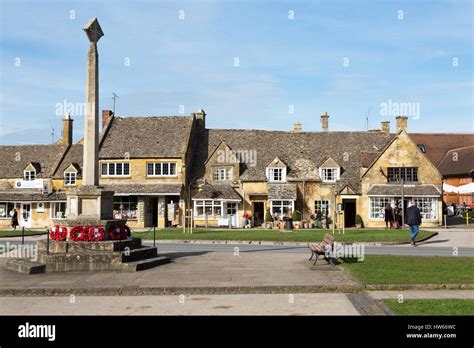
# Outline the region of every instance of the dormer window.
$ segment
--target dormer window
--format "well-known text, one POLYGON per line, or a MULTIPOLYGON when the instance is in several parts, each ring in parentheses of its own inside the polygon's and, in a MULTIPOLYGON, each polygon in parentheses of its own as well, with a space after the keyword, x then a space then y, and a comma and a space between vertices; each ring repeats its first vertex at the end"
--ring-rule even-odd
POLYGON ((321 168, 321 174, 320 174, 322 182, 336 182, 336 181, 338 178, 338 174, 339 168, 321 168))
POLYGON ((25 170, 24 173, 24 180, 27 181, 34 181, 36 177, 36 171, 34 170, 25 170))
POLYGON ((267 165, 266 172, 267 180, 270 182, 286 182, 287 166, 286 164, 277 157, 274 160, 267 165))
POLYGON ((232 168, 218 168, 213 171, 213 180, 215 181, 219 181, 232 180, 232 168))
POLYGON ((65 172, 64 175, 64 185, 67 186, 71 186, 76 185, 77 173, 75 172, 65 172))
POLYGON ((280 182, 284 181, 283 178, 283 168, 268 168, 268 180, 271 181, 276 182, 280 182))

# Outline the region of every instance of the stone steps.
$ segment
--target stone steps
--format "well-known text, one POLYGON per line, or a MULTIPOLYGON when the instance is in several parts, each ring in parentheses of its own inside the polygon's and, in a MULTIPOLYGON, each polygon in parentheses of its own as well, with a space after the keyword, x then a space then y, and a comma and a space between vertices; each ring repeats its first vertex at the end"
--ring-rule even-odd
POLYGON ((157 248, 155 247, 139 247, 141 248, 133 249, 128 251, 123 251, 122 254, 122 262, 131 262, 138 261, 155 257, 157 257, 157 248))
POLYGON ((46 269, 46 265, 42 263, 36 262, 31 261, 26 259, 11 259, 6 261, 5 266, 7 269, 21 273, 28 274, 32 274, 45 273, 46 269))
POLYGON ((149 258, 142 260, 136 261, 123 263, 122 266, 122 270, 124 271, 131 272, 140 271, 155 267, 161 265, 169 263, 170 261, 169 257, 163 256, 159 256, 155 257, 149 258))

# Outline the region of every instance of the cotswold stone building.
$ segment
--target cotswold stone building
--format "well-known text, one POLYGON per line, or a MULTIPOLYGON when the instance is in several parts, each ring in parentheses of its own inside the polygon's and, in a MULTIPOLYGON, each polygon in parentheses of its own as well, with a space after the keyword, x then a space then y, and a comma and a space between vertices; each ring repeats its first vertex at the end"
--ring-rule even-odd
MULTIPOLYGON (((117 117, 105 109, 102 115, 102 129, 99 145, 99 184, 114 192, 114 217, 127 219, 130 227, 168 227, 181 225, 184 208, 191 208, 195 226, 240 226, 243 214, 249 215, 253 226, 260 226, 268 211, 275 217, 287 216, 296 209, 306 221, 317 213, 334 217, 337 205, 344 210, 344 226, 355 226, 357 214, 369 228, 384 225, 384 204, 400 205, 413 199, 419 206, 426 226, 438 226, 442 220, 442 174, 439 165, 450 149, 467 145, 462 144, 443 149, 436 148, 436 141, 427 142, 423 134, 410 134, 407 130, 407 117, 397 116, 396 133, 390 133, 390 122, 383 122, 380 130, 353 132, 329 132, 329 117, 326 113, 321 116, 323 129, 319 132, 304 132, 298 122, 292 132, 206 128, 206 114, 201 110, 188 116, 128 117, 117 117)), ((51 145, 1 146, 0 153, 0 229, 10 225, 9 212, 14 208, 18 209, 21 227, 50 227, 68 215, 66 191, 82 184, 83 152, 82 140, 76 144, 72 144, 73 120, 67 116, 63 121, 63 138, 51 145)), ((461 136, 473 145, 474 139, 472 133, 461 136)), ((447 140, 458 136, 443 134, 447 140)))

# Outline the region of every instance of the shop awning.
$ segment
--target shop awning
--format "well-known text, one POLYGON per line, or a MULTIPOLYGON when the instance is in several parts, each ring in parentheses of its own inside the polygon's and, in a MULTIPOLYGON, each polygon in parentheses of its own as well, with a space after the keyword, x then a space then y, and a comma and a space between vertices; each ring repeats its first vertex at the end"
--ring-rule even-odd
MULTIPOLYGON (((437 187, 431 184, 421 184, 419 185, 404 185, 403 191, 405 196, 411 197, 414 196, 424 196, 439 197, 441 194, 437 187)), ((388 184, 382 184, 380 185, 374 185, 368 190, 367 195, 370 196, 401 196, 402 189, 400 184, 395 184, 394 185, 388 184)))
POLYGON ((297 196, 297 193, 296 184, 268 184, 268 199, 271 200, 296 200, 297 196))

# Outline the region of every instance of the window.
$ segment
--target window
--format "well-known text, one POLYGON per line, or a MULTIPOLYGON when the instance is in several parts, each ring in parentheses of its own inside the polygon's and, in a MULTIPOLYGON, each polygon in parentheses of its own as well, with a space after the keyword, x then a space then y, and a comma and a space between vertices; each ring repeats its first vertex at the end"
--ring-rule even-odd
POLYGON ((10 202, 0 202, 0 218, 10 218, 10 213, 13 209, 15 206, 15 204, 10 202))
POLYGON ((370 197, 370 210, 369 215, 371 219, 384 219, 385 215, 385 205, 387 204, 391 204, 393 208, 393 206, 394 198, 390 197, 370 197))
POLYGON ((336 181, 338 178, 338 168, 321 168, 321 180, 324 182, 336 182, 336 181))
POLYGON ((438 216, 438 203, 437 198, 423 197, 418 197, 416 198, 412 198, 412 199, 420 210, 420 213, 422 217, 422 219, 431 220, 436 220, 438 216))
POLYGON ((67 216, 66 212, 67 204, 66 202, 52 202, 52 218, 55 219, 65 219, 67 216))
POLYGON ((285 216, 289 216, 289 213, 293 211, 293 205, 294 201, 285 201, 287 200, 278 201, 274 200, 276 201, 270 201, 271 209, 271 213, 274 217, 275 215, 280 217, 285 216))
POLYGON ((284 168, 268 168, 267 171, 268 179, 269 181, 273 181, 280 182, 285 181, 286 171, 284 168))
POLYGON ((316 200, 315 203, 315 214, 319 214, 319 212, 322 216, 326 216, 326 214, 330 215, 329 212, 329 201, 327 200, 316 200))
POLYGON ((68 186, 72 185, 76 185, 77 172, 65 172, 64 175, 64 185, 68 186))
POLYGON ((176 176, 176 163, 174 162, 148 162, 147 165, 147 176, 151 177, 156 176, 176 176))
POLYGON ((199 200, 194 202, 195 208, 195 216, 201 216, 210 215, 213 216, 211 217, 222 216, 222 202, 220 201, 208 200, 199 200))
POLYGON ((35 180, 36 172, 35 170, 25 170, 24 173, 24 180, 27 181, 31 181, 35 180))
POLYGON ((114 219, 120 219, 135 220, 138 218, 137 211, 137 203, 138 201, 137 196, 115 196, 113 199, 113 215, 114 219))
POLYGON ((218 169, 215 169, 213 173, 213 180, 216 181, 228 180, 232 180, 232 168, 222 168, 218 169))
POLYGON ((101 176, 121 176, 123 177, 130 176, 130 164, 127 162, 107 162, 101 164, 101 176))
POLYGON ((420 150, 424 153, 426 153, 426 149, 424 144, 419 144, 417 145, 420 150))
POLYGON ((237 203, 227 203, 227 212, 226 210, 227 215, 234 215, 234 217, 237 213, 237 203))
POLYGON ((417 182, 418 180, 418 168, 416 167, 389 167, 388 170, 388 181, 391 182, 398 182, 402 180, 406 182, 417 182))

